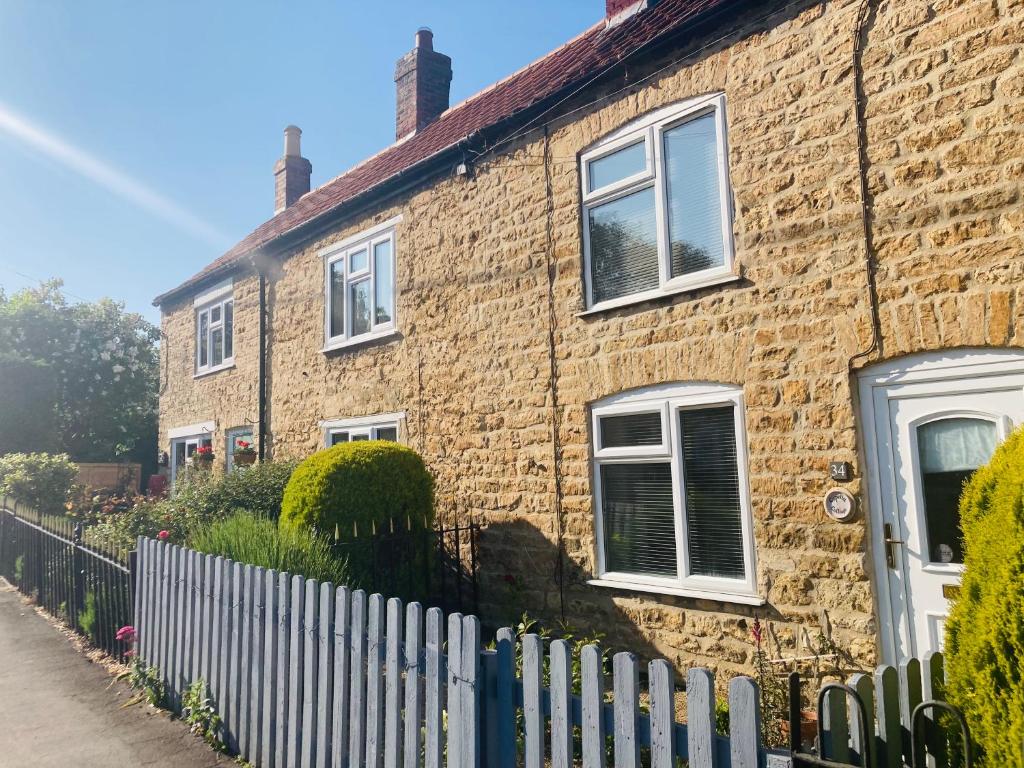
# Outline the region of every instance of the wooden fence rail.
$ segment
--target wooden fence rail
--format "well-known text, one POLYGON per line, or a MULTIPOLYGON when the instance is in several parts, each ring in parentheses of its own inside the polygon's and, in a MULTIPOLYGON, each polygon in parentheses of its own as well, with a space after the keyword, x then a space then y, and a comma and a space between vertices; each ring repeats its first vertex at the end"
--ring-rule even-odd
POLYGON ((601 649, 592 645, 582 648, 575 677, 571 645, 557 639, 546 648, 537 634, 517 639, 508 627, 499 631, 494 649, 482 649, 480 620, 399 600, 235 562, 140 537, 138 548, 136 619, 141 659, 161 671, 173 706, 180 707, 182 692, 201 678, 223 722, 224 743, 251 763, 268 768, 414 768, 543 767, 624 768, 675 768, 681 758, 692 768, 760 768, 768 755, 760 740, 759 690, 752 678, 736 677, 729 684, 730 736, 715 733, 715 681, 708 670, 692 669, 687 676, 688 723, 678 723, 674 709, 676 683, 672 666, 663 659, 649 663, 647 696, 642 697, 639 661, 628 651, 613 655, 611 680, 605 680, 601 649))

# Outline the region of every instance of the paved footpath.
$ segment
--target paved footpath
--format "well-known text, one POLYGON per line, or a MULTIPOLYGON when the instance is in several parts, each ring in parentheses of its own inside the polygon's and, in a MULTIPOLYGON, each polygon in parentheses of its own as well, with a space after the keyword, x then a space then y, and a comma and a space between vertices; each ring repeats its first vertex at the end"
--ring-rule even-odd
POLYGON ((126 686, 113 680, 103 667, 92 663, 72 647, 68 638, 23 602, 23 596, 0 580, 0 768, 125 768, 144 765, 156 768, 203 768, 232 765, 233 761, 212 751, 206 744, 188 732, 184 724, 141 704, 121 708, 132 694, 126 686))

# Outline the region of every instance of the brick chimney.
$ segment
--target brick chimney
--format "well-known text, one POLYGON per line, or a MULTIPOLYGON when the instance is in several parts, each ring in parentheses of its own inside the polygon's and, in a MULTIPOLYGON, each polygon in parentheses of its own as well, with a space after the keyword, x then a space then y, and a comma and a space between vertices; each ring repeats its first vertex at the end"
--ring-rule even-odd
POLYGON ((441 115, 449 106, 449 97, 452 75, 451 58, 433 50, 433 34, 430 29, 423 27, 416 32, 414 49, 399 59, 396 65, 395 78, 397 99, 396 120, 396 140, 421 129, 441 115))
POLYGON ((284 156, 277 161, 274 166, 275 186, 275 215, 289 207, 303 195, 310 192, 311 163, 301 156, 300 141, 302 131, 292 124, 285 128, 284 156))

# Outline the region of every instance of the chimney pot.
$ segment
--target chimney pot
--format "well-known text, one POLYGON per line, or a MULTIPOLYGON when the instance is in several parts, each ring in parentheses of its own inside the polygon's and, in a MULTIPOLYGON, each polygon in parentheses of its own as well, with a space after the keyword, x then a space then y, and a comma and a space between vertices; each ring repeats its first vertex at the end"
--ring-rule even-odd
POLYGON ((293 125, 289 125, 284 130, 285 139, 284 148, 284 157, 301 157, 301 152, 300 146, 301 138, 301 129, 293 125))
POLYGON ((414 36, 415 47, 398 60, 395 71, 396 95, 396 139, 400 139, 423 128, 435 120, 449 107, 450 85, 452 77, 451 58, 433 50, 433 32, 427 28, 420 28, 414 36))
POLYGON ((301 131, 297 126, 289 125, 284 130, 284 154, 274 165, 275 186, 275 215, 281 212, 291 205, 310 190, 311 164, 307 159, 302 157, 300 143, 301 131))

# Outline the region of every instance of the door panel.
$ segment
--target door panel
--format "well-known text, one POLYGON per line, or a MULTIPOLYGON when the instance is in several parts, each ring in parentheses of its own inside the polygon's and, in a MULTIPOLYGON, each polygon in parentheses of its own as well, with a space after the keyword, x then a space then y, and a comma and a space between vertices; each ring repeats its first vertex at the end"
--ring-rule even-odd
POLYGON ((910 654, 918 656, 941 648, 949 601, 945 594, 958 585, 963 568, 958 506, 963 483, 990 458, 998 442, 1006 437, 1010 413, 1019 422, 1024 408, 1020 392, 994 391, 893 398, 889 400, 890 438, 894 447, 895 511, 901 557, 899 579, 907 594, 904 604, 909 613, 910 654))
POLYGON ((998 377, 975 382, 959 380, 924 385, 896 386, 885 389, 886 428, 878 430, 880 461, 888 460, 889 490, 883 497, 885 519, 893 532, 889 541, 880 543, 891 552, 892 567, 888 571, 892 614, 897 628, 897 655, 899 659, 941 649, 950 598, 959 587, 963 558, 958 506, 963 485, 978 467, 986 463, 1013 425, 1024 422, 1024 390, 998 377))

